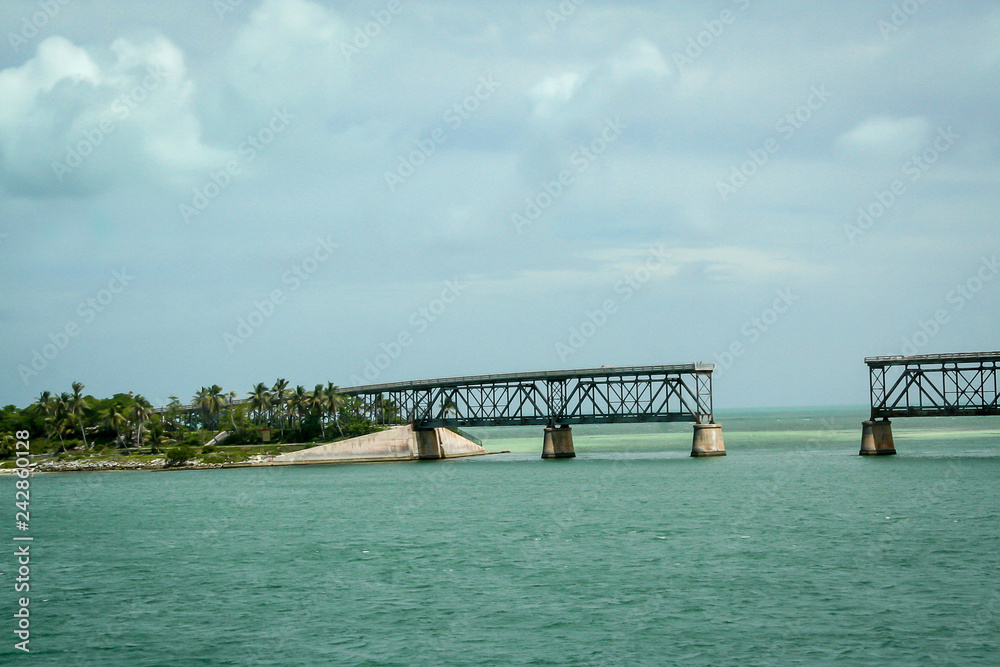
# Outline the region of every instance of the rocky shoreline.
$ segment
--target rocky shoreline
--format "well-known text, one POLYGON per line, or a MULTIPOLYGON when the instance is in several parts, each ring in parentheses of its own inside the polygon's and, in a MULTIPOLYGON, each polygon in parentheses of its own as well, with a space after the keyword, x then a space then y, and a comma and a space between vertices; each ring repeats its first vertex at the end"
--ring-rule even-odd
MULTIPOLYGON (((261 455, 253 455, 243 462, 220 463, 206 463, 197 458, 179 463, 171 463, 165 458, 157 458, 150 461, 90 460, 81 459, 65 461, 48 460, 31 464, 32 470, 37 473, 60 472, 89 472, 139 470, 184 470, 244 467, 267 462, 274 457, 261 455)), ((17 468, 1 468, 0 474, 16 474, 17 468)))

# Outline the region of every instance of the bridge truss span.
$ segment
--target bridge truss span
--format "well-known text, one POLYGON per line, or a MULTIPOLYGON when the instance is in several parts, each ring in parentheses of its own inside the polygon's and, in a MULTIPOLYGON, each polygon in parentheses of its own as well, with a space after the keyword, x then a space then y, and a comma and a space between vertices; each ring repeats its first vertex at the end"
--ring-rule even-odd
POLYGON ((344 388, 340 392, 357 398, 363 415, 375 423, 386 424, 409 422, 420 428, 476 426, 542 425, 550 427, 597 423, 629 423, 673 421, 712 423, 712 364, 676 365, 608 368, 476 376, 344 388))
POLYGON ((1000 352, 986 352, 943 355, 923 355, 903 357, 870 357, 865 359, 870 372, 871 419, 898 417, 923 416, 1000 415, 1000 395, 998 391, 997 371, 1000 366, 1000 352))
POLYGON ((1000 352, 870 357, 864 359, 869 368, 871 409, 870 419, 862 422, 861 455, 891 455, 896 453, 890 418, 905 417, 1000 415, 1000 394, 998 390, 997 370, 1000 365, 1000 352))

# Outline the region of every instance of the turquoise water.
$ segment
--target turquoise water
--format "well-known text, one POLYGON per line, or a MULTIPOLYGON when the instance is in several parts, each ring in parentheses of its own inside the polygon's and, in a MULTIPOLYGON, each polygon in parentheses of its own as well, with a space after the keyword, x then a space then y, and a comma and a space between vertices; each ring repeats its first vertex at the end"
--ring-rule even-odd
MULTIPOLYGON (((862 412, 845 410, 721 414, 729 457, 690 459, 690 424, 574 430, 578 454, 575 460, 541 461, 541 430, 480 431, 490 449, 512 449, 513 454, 436 462, 163 472, 41 474, 32 481, 32 656, 13 652, 14 557, 0 557, 6 624, 0 662, 45 665, 663 665, 1000 664, 1000 419, 898 420, 894 427, 898 457, 857 457, 862 412)), ((8 499, 7 525, 13 524, 13 477, 0 481, 8 499)))

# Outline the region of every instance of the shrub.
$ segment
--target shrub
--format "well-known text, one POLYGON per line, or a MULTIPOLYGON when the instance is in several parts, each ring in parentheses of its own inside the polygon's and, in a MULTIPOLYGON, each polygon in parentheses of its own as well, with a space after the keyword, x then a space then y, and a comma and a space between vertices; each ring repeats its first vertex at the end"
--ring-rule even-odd
POLYGON ((216 447, 213 445, 205 445, 201 450, 203 454, 208 454, 213 452, 216 451, 216 447))
POLYGON ((180 463, 188 460, 194 457, 195 452, 191 447, 185 444, 180 446, 171 448, 166 451, 167 459, 172 463, 180 463))

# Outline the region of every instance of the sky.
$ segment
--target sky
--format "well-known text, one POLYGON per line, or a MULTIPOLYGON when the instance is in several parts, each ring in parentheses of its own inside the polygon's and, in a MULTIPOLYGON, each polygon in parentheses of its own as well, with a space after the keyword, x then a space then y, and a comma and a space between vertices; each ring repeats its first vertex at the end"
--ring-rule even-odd
POLYGON ((862 405, 869 399, 865 356, 997 350, 1000 307, 1000 9, 995 2, 844 0, 811 3, 747 0, 705 2, 475 1, 174 0, 163 2, 88 0, 4 1, 0 11, 0 404, 28 405, 43 389, 59 393, 80 380, 95 397, 134 390, 159 405, 213 383, 244 396, 256 382, 360 384, 490 373, 701 362, 714 364, 714 407, 862 405))

